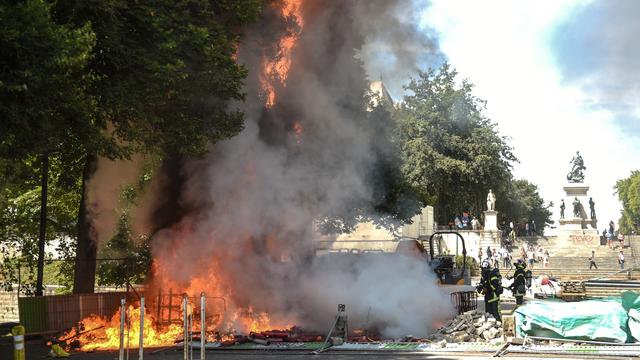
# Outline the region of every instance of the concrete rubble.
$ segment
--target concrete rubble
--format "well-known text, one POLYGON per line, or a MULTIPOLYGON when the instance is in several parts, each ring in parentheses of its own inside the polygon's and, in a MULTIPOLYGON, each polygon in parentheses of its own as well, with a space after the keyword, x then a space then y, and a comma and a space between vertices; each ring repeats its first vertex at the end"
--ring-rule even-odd
POLYGON ((472 310, 457 316, 453 319, 448 321, 433 334, 425 338, 438 346, 445 347, 447 343, 479 342, 498 343, 503 342, 503 334, 502 323, 498 321, 490 314, 475 310, 472 310))

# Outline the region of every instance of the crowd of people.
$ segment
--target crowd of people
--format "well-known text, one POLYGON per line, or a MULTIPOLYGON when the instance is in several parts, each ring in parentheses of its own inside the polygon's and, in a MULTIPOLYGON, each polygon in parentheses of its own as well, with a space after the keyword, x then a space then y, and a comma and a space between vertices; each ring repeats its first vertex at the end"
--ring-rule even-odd
POLYGON ((528 236, 534 236, 538 235, 537 227, 534 219, 530 221, 525 223, 513 223, 513 220, 507 224, 504 221, 502 224, 502 234, 503 238, 507 238, 510 240, 515 240, 515 237, 528 236))
MULTIPOLYGON (((515 262, 509 250, 504 245, 499 249, 487 247, 485 251, 479 248, 478 260, 480 264, 489 266, 492 268, 513 268, 515 262)), ((524 242, 521 247, 519 256, 516 260, 521 260, 529 266, 529 268, 534 268, 536 263, 541 264, 543 268, 549 267, 550 257, 549 251, 540 246, 528 245, 524 242)))
MULTIPOLYGON (((484 250, 479 248, 478 255, 478 260, 482 267, 487 266, 496 269, 501 268, 507 268, 512 269, 519 260, 528 265, 530 269, 540 266, 543 268, 548 268, 550 263, 550 256, 549 251, 545 249, 540 245, 534 245, 523 242, 519 249, 518 255, 515 259, 508 249, 515 245, 518 237, 525 236, 532 236, 537 235, 537 229, 534 219, 529 222, 521 224, 508 223, 502 222, 502 228, 503 246, 498 249, 488 247, 484 250)), ((463 212, 462 215, 458 215, 448 224, 450 229, 469 230, 480 230, 480 223, 478 219, 472 216, 467 212, 463 212)), ((624 242, 624 236, 620 231, 615 231, 614 222, 612 220, 606 229, 603 230, 602 235, 611 250, 618 246, 622 249, 624 242)), ((617 259, 621 269, 624 269, 625 260, 623 251, 621 249, 617 259)), ((589 268, 597 268, 595 253, 589 257, 589 268)))
POLYGON ((622 250, 624 243, 624 234, 619 231, 615 231, 614 222, 610 221, 608 228, 604 229, 602 233, 602 238, 606 239, 607 245, 611 250, 617 246, 619 246, 622 250), (617 240, 618 244, 615 244, 617 240))
POLYGON ((471 215, 465 211, 460 215, 456 215, 453 220, 450 220, 448 224, 450 230, 456 229, 457 230, 481 230, 481 224, 478 218, 471 215))

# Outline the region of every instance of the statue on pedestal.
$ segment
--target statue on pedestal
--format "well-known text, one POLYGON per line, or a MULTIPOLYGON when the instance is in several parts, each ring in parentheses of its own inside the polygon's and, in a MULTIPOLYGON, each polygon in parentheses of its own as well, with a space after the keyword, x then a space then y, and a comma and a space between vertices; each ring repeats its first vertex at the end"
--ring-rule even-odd
POLYGON ((581 215, 581 203, 577 197, 575 197, 575 199, 573 202, 573 213, 575 218, 582 218, 581 215))
POLYGON ((590 217, 591 219, 595 219, 596 218, 595 209, 595 203, 590 196, 589 200, 590 212, 590 217))
POLYGON ((563 219, 564 219, 565 213, 565 206, 564 199, 561 200, 560 211, 560 218, 563 219))
POLYGON ((491 211, 495 211, 495 207, 496 199, 495 195, 493 194, 491 188, 487 196, 487 210, 491 211))
POLYGON ((584 175, 583 170, 586 170, 586 167, 584 165, 583 159, 579 153, 579 151, 577 151, 575 156, 571 160, 572 167, 571 171, 567 175, 567 181, 574 183, 580 183, 584 181, 584 175))

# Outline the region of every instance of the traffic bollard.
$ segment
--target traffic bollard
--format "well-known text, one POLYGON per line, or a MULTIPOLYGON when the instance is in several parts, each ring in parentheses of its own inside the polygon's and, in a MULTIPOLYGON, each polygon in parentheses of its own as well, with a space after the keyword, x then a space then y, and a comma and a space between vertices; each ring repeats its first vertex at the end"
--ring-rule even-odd
POLYGON ((12 327, 11 332, 13 336, 14 344, 14 353, 13 360, 26 360, 25 349, 25 330, 24 326, 20 325, 15 325, 17 326, 12 327))

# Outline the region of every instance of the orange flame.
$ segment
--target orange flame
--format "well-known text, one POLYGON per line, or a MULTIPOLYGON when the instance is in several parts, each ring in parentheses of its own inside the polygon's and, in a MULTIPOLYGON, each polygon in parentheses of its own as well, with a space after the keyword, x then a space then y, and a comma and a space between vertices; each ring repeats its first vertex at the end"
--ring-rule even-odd
POLYGON ((302 142, 302 135, 304 130, 302 125, 299 121, 295 121, 293 124, 292 129, 294 137, 295 135, 296 143, 299 144, 302 142))
POLYGON ((265 106, 270 109, 275 103, 276 95, 275 90, 277 82, 282 86, 286 86, 286 82, 291 64, 291 57, 292 51, 299 37, 304 24, 301 11, 301 4, 302 0, 285 0, 280 10, 281 16, 286 19, 293 19, 295 26, 288 26, 286 34, 278 41, 278 51, 274 58, 270 59, 266 58, 263 61, 263 68, 260 76, 260 80, 265 96, 265 106))
MULTIPOLYGON (((109 319, 94 315, 92 315, 82 320, 80 326, 72 329, 60 338, 63 339, 78 340, 81 345, 80 349, 83 351, 118 349, 120 342, 120 309, 109 319)), ((145 311, 143 326, 144 336, 143 347, 155 347, 173 345, 176 339, 180 337, 183 333, 183 329, 182 325, 172 324, 167 326, 161 327, 156 324, 153 316, 145 311)), ((129 305, 128 312, 130 328, 127 332, 125 327, 125 332, 124 347, 138 348, 140 337, 140 308, 135 308, 129 305)))

